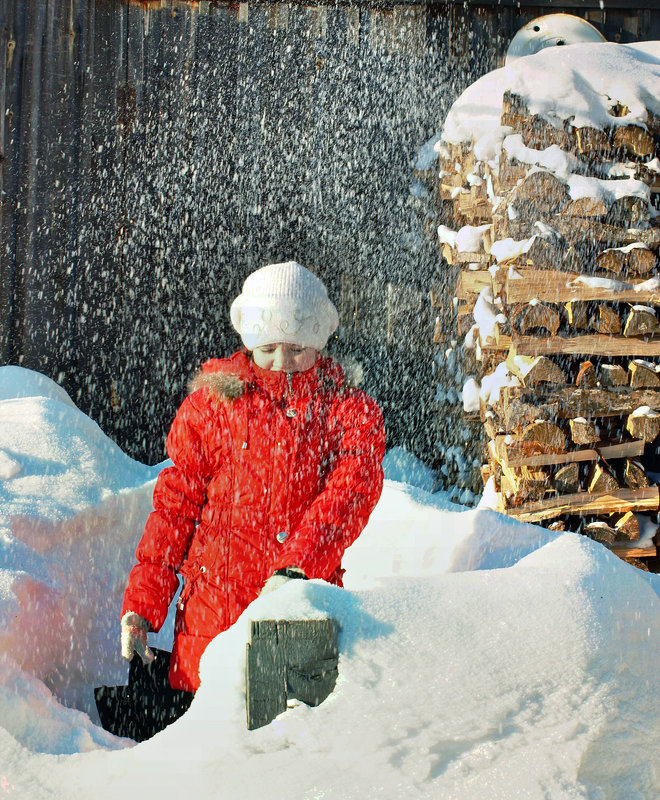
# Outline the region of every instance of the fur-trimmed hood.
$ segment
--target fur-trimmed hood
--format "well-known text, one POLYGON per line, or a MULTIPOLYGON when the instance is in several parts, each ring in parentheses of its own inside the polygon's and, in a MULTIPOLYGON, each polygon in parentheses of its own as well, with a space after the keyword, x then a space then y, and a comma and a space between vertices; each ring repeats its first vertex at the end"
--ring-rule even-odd
POLYGON ((190 394, 202 388, 208 388, 212 395, 227 401, 232 401, 241 397, 245 390, 246 380, 237 374, 232 373, 214 372, 204 371, 203 368, 189 381, 188 389, 190 394))
MULTIPOLYGON (((259 383, 253 362, 246 351, 241 351, 226 359, 209 359, 189 382, 188 389, 191 394, 203 388, 207 388, 215 399, 231 402, 240 398, 244 393, 248 385, 259 383)), ((339 390, 343 388, 357 388, 363 379, 363 368, 357 361, 348 359, 340 361, 326 357, 321 357, 313 369, 316 379, 323 385, 339 390)), ((307 373, 293 373, 301 376, 307 373)))

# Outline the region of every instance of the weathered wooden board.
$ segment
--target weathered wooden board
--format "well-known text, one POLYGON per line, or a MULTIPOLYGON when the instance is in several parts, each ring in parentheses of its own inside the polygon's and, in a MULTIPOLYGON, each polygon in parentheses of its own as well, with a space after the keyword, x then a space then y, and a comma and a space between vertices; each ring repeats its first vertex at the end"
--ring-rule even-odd
POLYGON ((250 641, 247 645, 246 670, 246 708, 248 729, 252 730, 266 725, 286 709, 288 698, 295 698, 311 706, 319 705, 333 691, 338 673, 338 625, 333 619, 315 620, 269 620, 251 621, 250 641))
POLYGON ((517 355, 527 355, 531 356, 556 354, 605 356, 610 358, 630 356, 660 357, 660 337, 645 338, 628 336, 614 336, 606 334, 588 334, 572 337, 553 336, 543 337, 523 336, 515 333, 511 335, 500 333, 496 327, 494 344, 492 340, 481 342, 483 350, 508 350, 514 346, 517 355))
POLYGON ((637 490, 621 489, 608 493, 596 495, 585 492, 569 495, 562 495, 544 500, 529 503, 513 508, 505 509, 506 513, 524 522, 534 522, 566 515, 586 516, 631 511, 652 511, 658 509, 660 498, 659 488, 655 486, 637 490))
POLYGON ((580 417, 599 417, 618 416, 631 413, 641 406, 649 406, 660 411, 660 390, 649 389, 609 391, 604 389, 583 389, 572 387, 556 387, 552 390, 525 390, 518 387, 504 387, 500 393, 500 400, 495 409, 500 418, 504 420, 506 431, 515 432, 536 419, 562 419, 580 417))
POLYGON ((527 466, 547 466, 578 462, 596 461, 600 458, 608 459, 627 458, 634 458, 642 455, 644 451, 644 440, 634 440, 626 442, 605 443, 596 447, 586 447, 561 453, 536 453, 530 452, 530 446, 534 442, 512 441, 506 442, 511 436, 497 436, 494 441, 488 442, 492 458, 504 466, 512 467, 527 466))
POLYGON ((465 270, 460 273, 457 284, 456 291, 456 295, 459 299, 466 300, 479 294, 485 288, 493 288, 493 277, 489 270, 465 270))
POLYGON ((581 218, 566 218, 559 216, 554 220, 554 227, 565 240, 569 243, 590 244, 597 243, 602 247, 619 247, 634 243, 638 241, 655 250, 660 246, 660 228, 654 226, 647 228, 633 228, 626 225, 614 225, 581 218))
POLYGON ((613 553, 622 558, 644 558, 655 557, 657 554, 657 547, 653 545, 646 547, 630 547, 623 545, 614 544, 607 546, 613 553))
MULTIPOLYGON (((576 281, 580 276, 576 273, 551 270, 538 270, 516 267, 514 272, 521 277, 507 276, 504 282, 505 302, 511 305, 536 299, 543 302, 564 303, 573 300, 605 300, 621 302, 646 303, 660 303, 660 289, 637 291, 633 288, 618 291, 598 286, 592 286, 576 281)), ((629 283, 633 287, 645 282, 641 279, 626 280, 625 283, 629 283)))
POLYGON ((480 263, 490 263, 491 257, 488 253, 482 252, 473 252, 459 251, 446 244, 442 245, 442 257, 451 265, 457 264, 480 263))

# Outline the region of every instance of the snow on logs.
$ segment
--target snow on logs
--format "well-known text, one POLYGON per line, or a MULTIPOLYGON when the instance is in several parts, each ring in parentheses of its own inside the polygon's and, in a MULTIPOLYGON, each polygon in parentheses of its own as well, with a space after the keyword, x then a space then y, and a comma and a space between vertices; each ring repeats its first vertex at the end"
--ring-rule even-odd
POLYGON ((658 510, 659 495, 644 466, 645 445, 660 437, 660 157, 660 98, 647 88, 657 84, 657 73, 644 48, 660 58, 660 42, 634 46, 604 44, 544 50, 477 80, 452 107, 437 147, 440 163, 438 194, 446 218, 438 230, 442 259, 456 283, 454 336, 473 348, 481 371, 480 416, 489 440, 482 476, 493 481, 501 510, 523 520, 579 530, 631 557, 655 554, 655 548, 630 549, 641 533, 636 513, 658 510))

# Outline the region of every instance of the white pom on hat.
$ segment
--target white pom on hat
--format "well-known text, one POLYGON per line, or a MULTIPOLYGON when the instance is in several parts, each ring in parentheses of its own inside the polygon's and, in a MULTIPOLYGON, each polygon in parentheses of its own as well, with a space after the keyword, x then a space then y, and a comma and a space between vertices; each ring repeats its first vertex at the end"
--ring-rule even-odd
POLYGON ((329 298, 324 284, 317 276, 295 261, 276 264, 270 264, 250 274, 245 280, 241 294, 232 303, 230 314, 232 324, 249 350, 260 346, 281 342, 322 350, 339 322, 336 308, 329 298))

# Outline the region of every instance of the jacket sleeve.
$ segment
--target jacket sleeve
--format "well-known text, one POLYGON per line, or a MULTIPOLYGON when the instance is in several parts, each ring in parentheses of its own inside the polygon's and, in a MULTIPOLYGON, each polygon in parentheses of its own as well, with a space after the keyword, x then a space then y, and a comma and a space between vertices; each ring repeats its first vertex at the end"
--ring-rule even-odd
POLYGON ((167 438, 167 452, 174 465, 162 470, 158 477, 153 494, 153 511, 148 518, 143 535, 136 551, 137 564, 131 570, 123 601, 122 616, 128 611, 136 612, 149 621, 153 630, 158 631, 165 621, 170 603, 178 587, 177 571, 185 557, 193 534, 201 518, 202 509, 206 501, 206 490, 211 472, 204 449, 204 436, 203 389, 187 398, 178 411, 167 438))
POLYGON ((353 390, 338 400, 331 424, 335 450, 332 456, 331 469, 322 491, 313 502, 283 547, 274 569, 298 565, 309 578, 329 578, 340 566, 344 551, 359 535, 365 526, 381 494, 383 482, 382 461, 385 449, 385 434, 381 410, 373 399, 361 391, 353 390))

